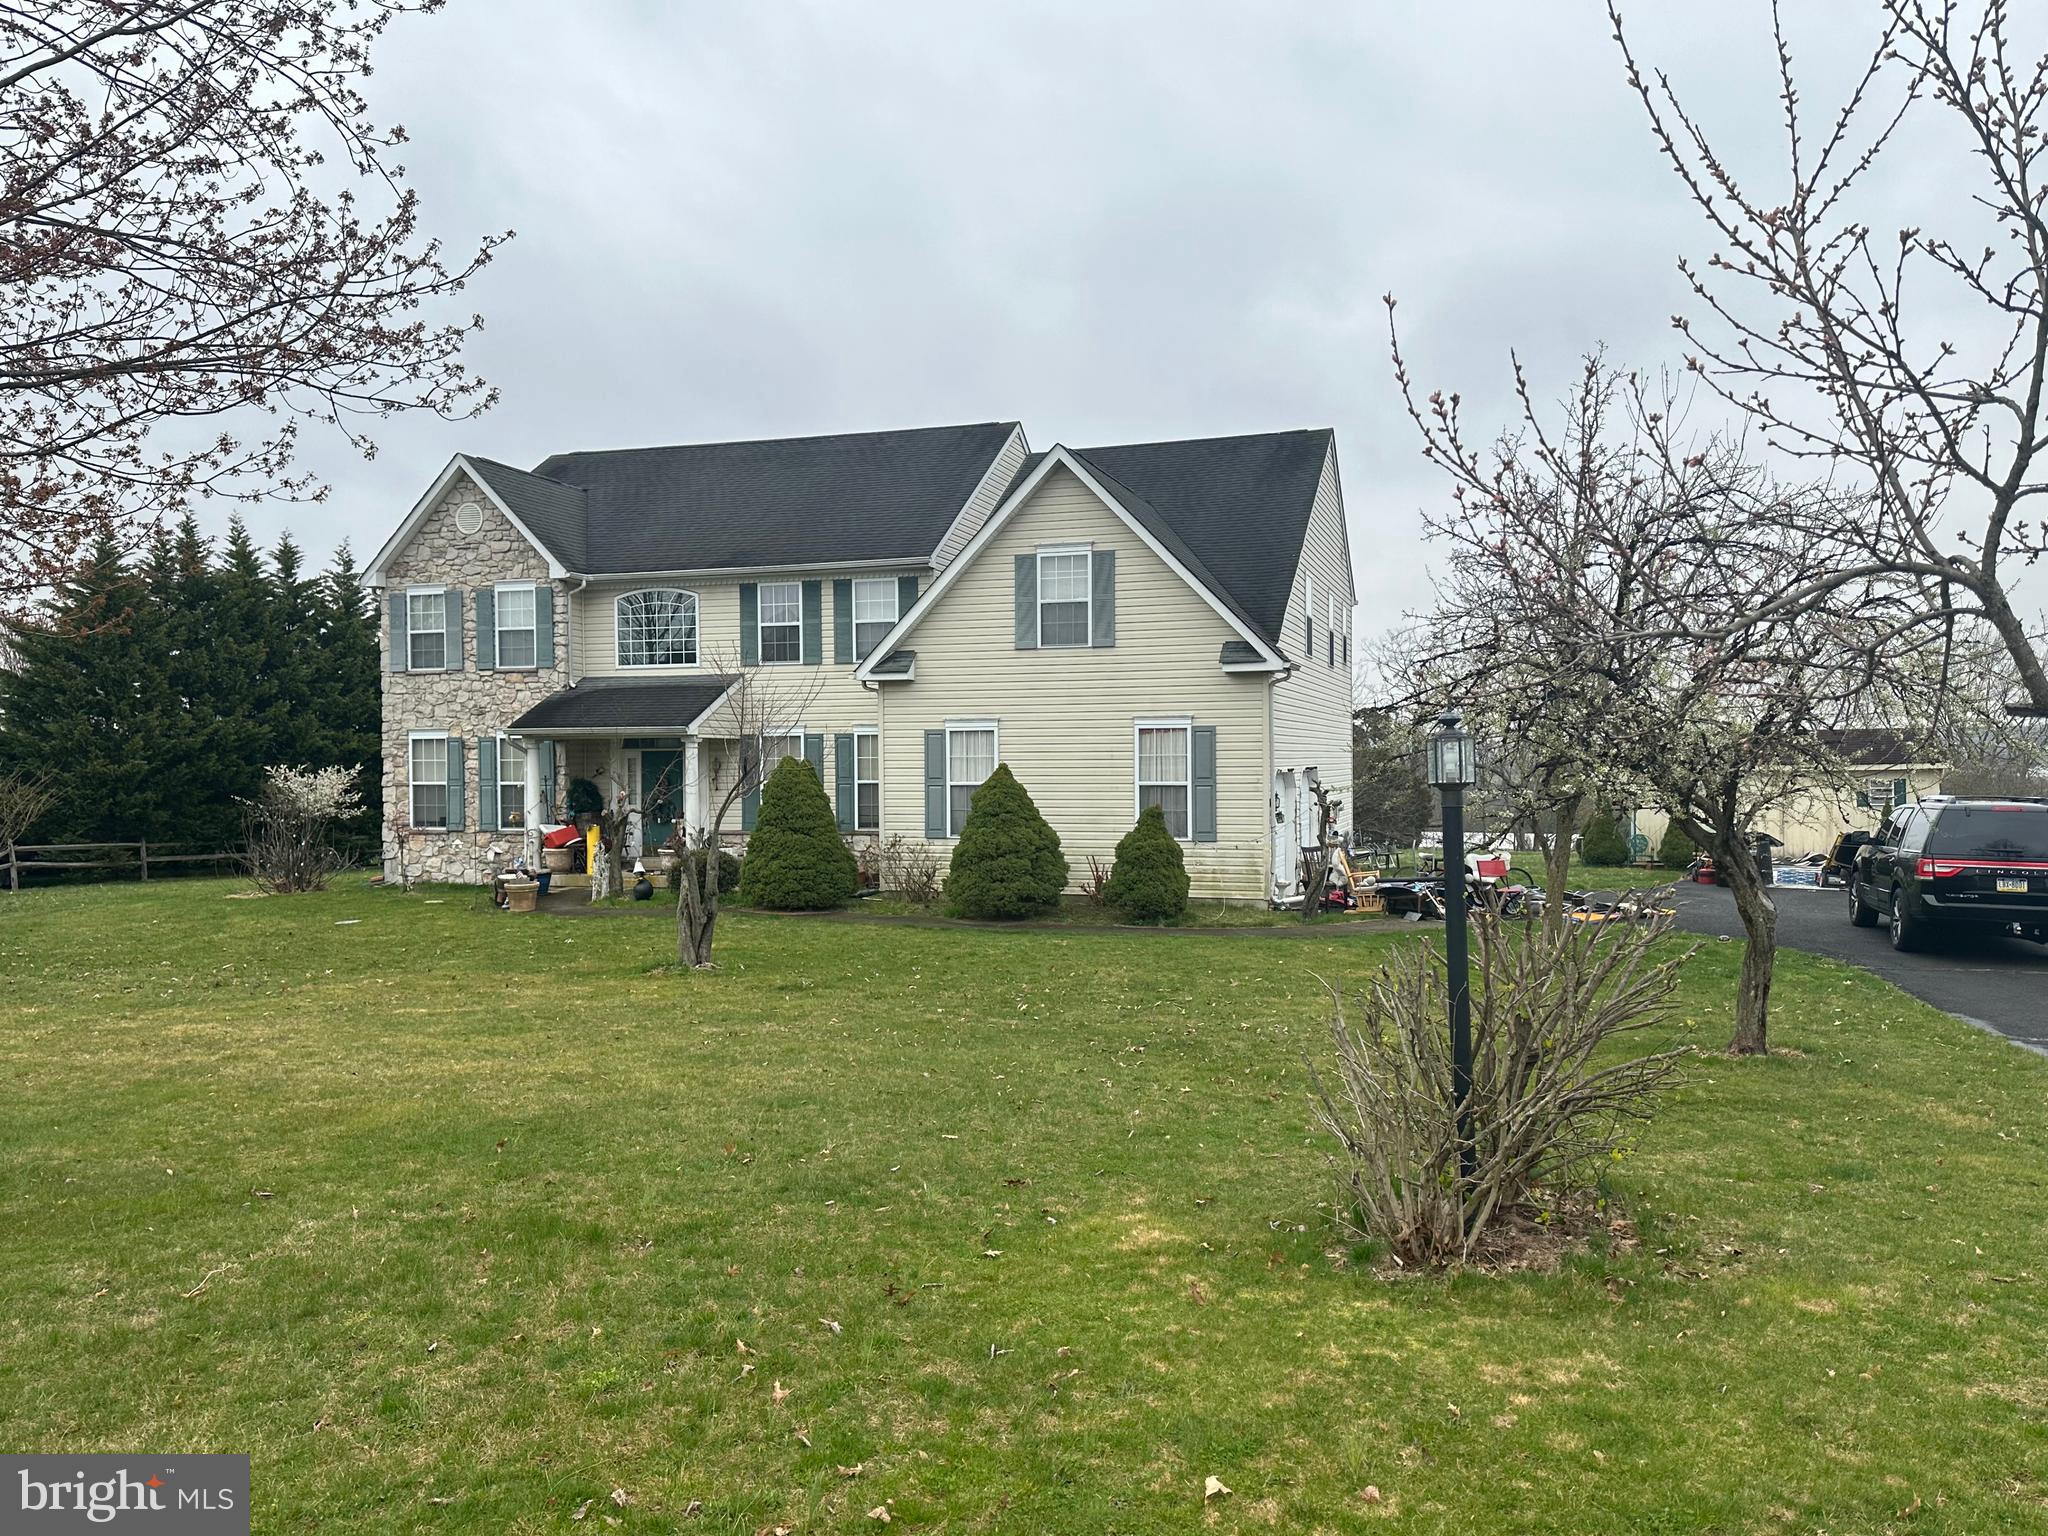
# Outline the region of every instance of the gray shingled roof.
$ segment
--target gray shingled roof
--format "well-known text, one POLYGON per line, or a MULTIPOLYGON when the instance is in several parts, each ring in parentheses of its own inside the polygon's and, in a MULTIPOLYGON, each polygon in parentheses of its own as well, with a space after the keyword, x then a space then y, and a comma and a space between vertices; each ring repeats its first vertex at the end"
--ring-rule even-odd
POLYGON ((551 552, 566 571, 581 572, 588 568, 585 563, 585 494, 581 489, 497 462, 468 454, 464 457, 520 522, 551 552))
POLYGON ((1278 648, 1318 482, 1334 435, 1326 428, 1243 436, 1069 450, 1103 477, 1105 488, 1252 629, 1278 648))
POLYGON ((518 733, 621 728, 652 729, 673 732, 687 728, 715 704, 737 679, 729 676, 714 675, 683 680, 647 680, 628 678, 588 678, 575 686, 553 692, 513 722, 509 729, 518 733))
MULTIPOLYGON (((508 483, 540 511, 541 526, 527 524, 567 568, 581 575, 895 560, 926 562, 989 469, 1017 424, 994 423, 804 438, 556 454, 508 483)), ((494 467, 476 461, 497 492, 511 501, 494 467)))

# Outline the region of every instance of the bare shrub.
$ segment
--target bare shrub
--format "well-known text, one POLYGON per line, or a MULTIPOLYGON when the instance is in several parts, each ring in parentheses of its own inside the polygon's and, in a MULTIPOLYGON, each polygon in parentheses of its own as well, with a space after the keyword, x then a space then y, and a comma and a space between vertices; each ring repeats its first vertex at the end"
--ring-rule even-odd
POLYGON ((1088 874, 1081 884, 1082 894, 1091 906, 1101 907, 1107 905, 1106 890, 1114 868, 1098 855, 1092 853, 1087 856, 1088 874))
POLYGON ((1615 1060, 1607 1046, 1618 1038, 1670 1020, 1679 970, 1693 950, 1656 957, 1670 917, 1653 903, 1630 898, 1616 909, 1631 916, 1554 927, 1505 921, 1493 910, 1474 914, 1472 1176, 1463 1180, 1447 1018, 1448 984, 1441 954, 1430 943, 1401 947, 1361 993, 1355 1020, 1336 996, 1333 1083, 1309 1064, 1318 1121, 1339 1143, 1340 1219, 1350 1237, 1378 1243, 1401 1265, 1507 1261, 1523 1251, 1531 1233, 1567 1238, 1596 1210, 1598 1178, 1689 1047, 1615 1060))
POLYGON ((923 905, 935 904, 940 894, 943 872, 936 853, 928 843, 910 841, 898 834, 887 839, 880 853, 881 889, 893 892, 908 901, 923 905))
POLYGON ((274 766, 266 770, 263 785, 254 799, 244 803, 245 846, 242 860, 256 886, 273 894, 315 891, 324 888, 328 877, 342 866, 343 858, 329 836, 334 825, 355 815, 361 809, 361 796, 354 784, 354 771, 339 767, 314 769, 274 766))

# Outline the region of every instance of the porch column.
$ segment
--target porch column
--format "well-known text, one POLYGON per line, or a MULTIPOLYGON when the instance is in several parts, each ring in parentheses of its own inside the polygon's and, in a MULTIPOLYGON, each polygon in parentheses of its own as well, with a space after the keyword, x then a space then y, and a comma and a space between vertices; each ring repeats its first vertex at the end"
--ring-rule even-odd
POLYGON ((545 815, 542 753, 553 754, 553 741, 536 741, 529 738, 523 741, 525 775, 522 850, 530 869, 538 870, 541 866, 541 823, 545 815))
POLYGON ((692 840, 702 832, 705 817, 704 794, 700 778, 698 737, 692 733, 684 738, 684 781, 683 814, 686 833, 692 840))

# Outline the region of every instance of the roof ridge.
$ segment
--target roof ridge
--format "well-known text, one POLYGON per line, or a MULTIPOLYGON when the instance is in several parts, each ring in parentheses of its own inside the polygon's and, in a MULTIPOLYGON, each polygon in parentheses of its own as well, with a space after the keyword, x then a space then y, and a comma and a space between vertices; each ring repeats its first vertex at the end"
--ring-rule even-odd
POLYGON ((974 422, 944 423, 922 426, 867 429, 848 432, 652 444, 624 447, 578 449, 548 454, 541 462, 546 464, 557 460, 598 455, 621 455, 732 447, 791 446, 848 441, 863 438, 900 437, 919 434, 1001 427, 1014 430, 1022 424, 1016 420, 990 420, 974 422))
POLYGON ((1230 442, 1245 442, 1282 437, 1334 436, 1334 427, 1311 427, 1280 429, 1249 433, 1228 433, 1197 437, 1159 439, 1137 442, 1098 443, 1086 448, 1069 448, 1069 452, 1084 453, 1119 449, 1186 446, 1230 442))

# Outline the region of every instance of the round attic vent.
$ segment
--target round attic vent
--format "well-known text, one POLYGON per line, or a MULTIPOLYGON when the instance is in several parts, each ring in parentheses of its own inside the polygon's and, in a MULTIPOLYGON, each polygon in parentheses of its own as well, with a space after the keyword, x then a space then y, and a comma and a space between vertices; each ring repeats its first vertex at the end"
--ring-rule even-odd
POLYGON ((474 535, 480 530, 483 520, 483 508, 481 503, 471 501, 458 504, 455 513, 455 520, 458 530, 465 535, 474 535))

